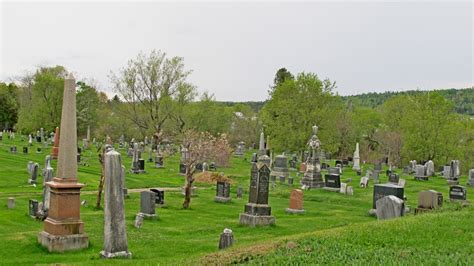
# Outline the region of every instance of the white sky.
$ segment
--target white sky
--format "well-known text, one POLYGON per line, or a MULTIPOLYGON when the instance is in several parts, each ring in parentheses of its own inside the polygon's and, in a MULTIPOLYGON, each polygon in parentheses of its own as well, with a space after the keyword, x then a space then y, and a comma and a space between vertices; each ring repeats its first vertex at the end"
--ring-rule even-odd
POLYGON ((7 81, 43 65, 63 65, 77 77, 97 80, 100 89, 113 95, 108 76, 111 70, 116 72, 141 51, 148 53, 153 49, 160 49, 169 55, 184 57, 185 66, 193 71, 189 79, 201 92, 208 91, 215 94, 217 100, 264 100, 275 73, 281 67, 285 67, 294 74, 303 71, 316 73, 322 78, 328 77, 338 83, 338 94, 345 95, 374 91, 471 87, 473 83, 473 2, 415 2, 411 1, 393 2, 262 2, 258 3, 244 2, 111 2, 94 3, 64 2, 27 2, 19 3, 2 1, 1 5, 0 60, 0 80, 7 81))

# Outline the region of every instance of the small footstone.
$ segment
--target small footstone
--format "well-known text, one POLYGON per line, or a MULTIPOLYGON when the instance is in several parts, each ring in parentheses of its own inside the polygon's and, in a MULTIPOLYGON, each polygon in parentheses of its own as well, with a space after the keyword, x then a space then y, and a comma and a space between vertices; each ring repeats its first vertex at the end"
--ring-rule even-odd
POLYGON ((143 223, 144 217, 144 215, 142 213, 139 213, 136 215, 135 222, 134 226, 139 229, 139 227, 140 229, 143 223))
POLYGON ((8 200, 7 204, 8 208, 9 209, 13 209, 15 206, 15 198, 11 197, 9 197, 8 200))
POLYGON ((233 242, 233 234, 231 229, 226 228, 220 236, 219 247, 219 249, 224 249, 228 247, 232 246, 233 242))

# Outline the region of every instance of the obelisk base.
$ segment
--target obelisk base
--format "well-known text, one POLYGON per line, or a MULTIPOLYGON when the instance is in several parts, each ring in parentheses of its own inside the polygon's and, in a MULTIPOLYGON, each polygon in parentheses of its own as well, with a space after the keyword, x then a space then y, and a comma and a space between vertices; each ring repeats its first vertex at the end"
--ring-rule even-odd
POLYGON ((127 258, 131 259, 132 257, 132 253, 127 251, 123 251, 117 252, 112 253, 104 251, 101 251, 100 254, 101 258, 107 259, 112 258, 127 258))
POLYGON ((57 159, 58 157, 59 151, 59 147, 53 146, 51 154, 51 159, 57 159))
POLYGON ((38 241, 43 247, 47 248, 49 252, 63 252, 73 250, 78 250, 82 249, 87 248, 89 244, 89 240, 86 234, 62 235, 53 235, 47 232, 43 231, 38 234, 38 241))

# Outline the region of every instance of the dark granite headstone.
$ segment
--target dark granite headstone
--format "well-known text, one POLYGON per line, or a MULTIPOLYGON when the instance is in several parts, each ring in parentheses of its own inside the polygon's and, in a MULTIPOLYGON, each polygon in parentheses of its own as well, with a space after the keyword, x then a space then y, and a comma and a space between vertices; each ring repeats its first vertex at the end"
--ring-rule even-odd
POLYGON ((163 190, 155 189, 151 189, 149 190, 155 193, 155 203, 159 205, 164 205, 165 201, 165 191, 163 190))
POLYGON ((335 162, 335 166, 340 165, 342 165, 342 161, 340 160, 336 160, 335 162))
POLYGON ((24 154, 28 154, 28 147, 24 146, 23 148, 23 152, 24 154))
POLYGON ((449 193, 449 199, 452 200, 466 200, 467 196, 467 191, 465 187, 457 185, 452 185, 454 186, 450 186, 449 193))
POLYGON ((139 169, 140 171, 144 171, 145 169, 145 160, 143 159, 139 159, 138 162, 139 169))
POLYGON ((340 188, 341 186, 340 175, 338 174, 325 174, 325 187, 330 188, 340 188))
POLYGON ((179 173, 182 174, 186 174, 186 165, 184 163, 180 163, 179 168, 179 173))
POLYGON ((30 199, 29 202, 29 216, 34 217, 32 218, 36 218, 38 211, 38 201, 36 200, 30 199))

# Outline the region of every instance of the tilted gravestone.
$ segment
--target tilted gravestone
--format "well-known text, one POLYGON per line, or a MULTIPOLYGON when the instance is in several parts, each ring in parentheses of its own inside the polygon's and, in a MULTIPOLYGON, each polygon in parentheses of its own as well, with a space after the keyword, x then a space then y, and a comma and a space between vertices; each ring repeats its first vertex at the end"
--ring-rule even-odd
POLYGON ((390 195, 377 200, 376 205, 376 212, 378 220, 384 220, 396 218, 403 216, 404 212, 404 201, 396 196, 390 195))
POLYGON ((290 199, 289 208, 286 209, 286 212, 292 214, 301 214, 305 212, 303 208, 303 191, 298 189, 296 189, 292 191, 290 195, 290 199))
POLYGON ((230 192, 230 183, 224 182, 222 182, 218 181, 216 187, 216 195, 214 199, 215 202, 227 202, 231 201, 230 192))
POLYGON ((263 225, 261 226, 275 224, 275 217, 271 216, 271 208, 268 204, 269 188, 269 184, 270 170, 266 164, 258 164, 253 163, 251 170, 251 177, 249 195, 249 200, 244 209, 245 212, 240 214, 240 224, 252 226, 263 225))

